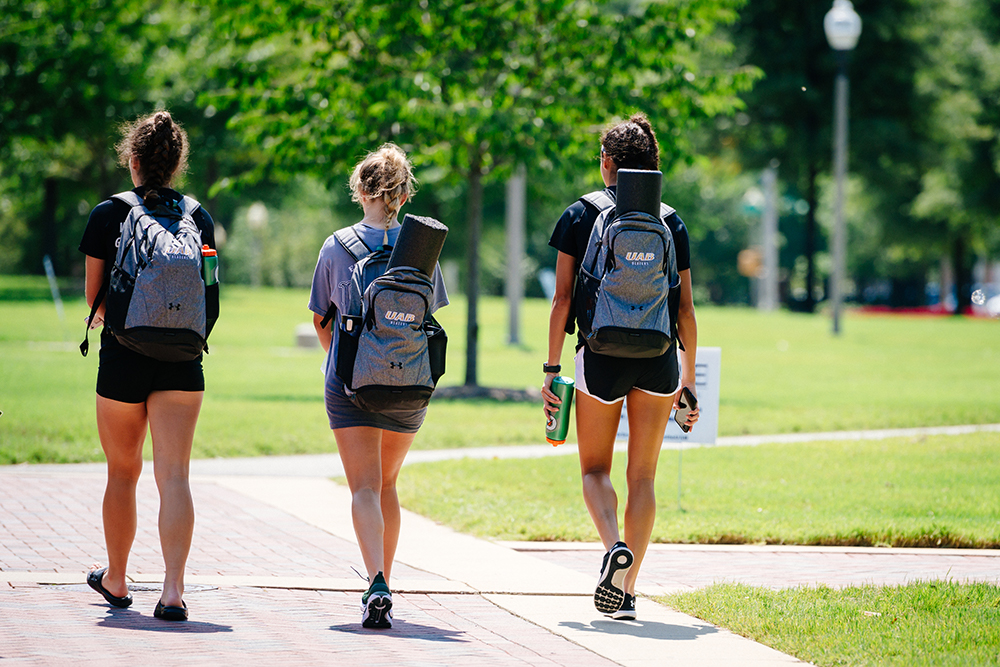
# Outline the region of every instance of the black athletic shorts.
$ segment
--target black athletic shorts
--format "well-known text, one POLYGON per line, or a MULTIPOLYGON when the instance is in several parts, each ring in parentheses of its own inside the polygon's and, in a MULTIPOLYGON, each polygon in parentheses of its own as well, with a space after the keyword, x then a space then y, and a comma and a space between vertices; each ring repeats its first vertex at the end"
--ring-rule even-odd
POLYGON ((613 357, 592 352, 587 346, 584 345, 578 349, 575 359, 576 381, 576 389, 604 403, 610 404, 622 401, 633 388, 655 395, 669 396, 679 390, 680 371, 676 345, 672 345, 668 351, 659 357, 634 359, 613 357))
POLYGON ((105 398, 126 403, 143 403, 153 391, 175 390, 196 392, 205 390, 205 382, 201 356, 191 361, 177 362, 160 361, 125 348, 111 336, 102 336, 102 343, 99 355, 100 359, 97 382, 97 394, 105 398))

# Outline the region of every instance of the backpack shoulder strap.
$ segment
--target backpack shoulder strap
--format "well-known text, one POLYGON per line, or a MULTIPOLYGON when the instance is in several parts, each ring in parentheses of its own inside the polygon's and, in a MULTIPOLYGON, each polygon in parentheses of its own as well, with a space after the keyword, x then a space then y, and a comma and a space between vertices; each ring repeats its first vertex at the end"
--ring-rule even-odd
POLYGON ((144 201, 134 192, 130 190, 113 195, 111 199, 116 199, 132 207, 141 206, 144 201))
POLYGON ((589 193, 580 197, 581 201, 600 211, 607 209, 615 205, 615 199, 613 198, 610 190, 606 189, 589 193))
MULTIPOLYGON (((333 234, 339 244, 345 249, 355 262, 359 262, 374 251, 366 245, 357 232, 352 226, 338 230, 333 234)), ((336 308, 335 304, 331 303, 321 321, 321 327, 325 328, 332 318, 336 308)))
POLYGON ((669 216, 673 215, 676 211, 673 207, 661 202, 660 207, 660 215, 661 219, 665 221, 669 216))
POLYGON ((334 235, 339 244, 347 251, 356 262, 373 252, 373 250, 365 244, 353 226, 336 231, 334 235))
POLYGON ((184 195, 179 203, 182 214, 192 218, 194 215, 201 206, 199 202, 191 197, 184 195))
POLYGON ((93 320, 97 311, 104 300, 108 290, 108 284, 105 280, 101 285, 93 303, 89 317, 86 320, 85 340, 81 343, 80 348, 82 356, 86 357, 89 350, 89 336, 90 324, 93 320))

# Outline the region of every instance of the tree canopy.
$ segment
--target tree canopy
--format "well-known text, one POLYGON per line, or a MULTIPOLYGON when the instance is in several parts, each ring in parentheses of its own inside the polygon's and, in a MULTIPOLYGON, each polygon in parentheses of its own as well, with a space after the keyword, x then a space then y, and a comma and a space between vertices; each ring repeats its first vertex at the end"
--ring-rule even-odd
MULTIPOLYGON (((395 141, 411 154, 424 190, 413 205, 451 226, 450 257, 463 244, 462 280, 469 296, 467 382, 476 383, 476 303, 481 273, 504 261, 494 242, 502 232, 502 181, 521 163, 529 175, 529 247, 536 265, 548 262, 547 233, 560 209, 596 180, 597 137, 607 122, 641 110, 649 116, 661 142, 667 197, 682 203, 702 267, 694 276, 699 295, 725 301, 746 299, 748 283, 735 272, 734 256, 752 239, 751 218, 740 212, 740 196, 759 170, 777 158, 784 196, 782 267, 792 276, 824 272, 824 228, 835 62, 821 29, 830 0, 559 0, 413 1, 213 0, 195 5, 127 0, 0 0, 0 271, 41 271, 41 255, 51 254, 60 273, 80 272, 82 263, 75 249, 90 207, 128 182, 126 172, 114 169, 114 126, 147 111, 168 107, 190 132, 193 159, 186 184, 234 234, 234 246, 224 257, 240 280, 250 275, 237 262, 253 245, 242 236, 241 213, 253 196, 276 209, 271 273, 279 284, 300 284, 316 252, 307 250, 331 221, 351 164, 384 141, 395 141), (297 220, 311 220, 308 232, 285 244, 297 220), (816 254, 812 271, 801 268, 816 254)), ((993 0, 856 0, 865 27, 851 63, 850 163, 854 209, 848 267, 861 296, 867 285, 888 281, 919 300, 942 255, 956 268, 961 300, 967 301, 973 260, 1000 252, 1000 110, 1000 2, 993 0)))
POLYGON ((674 163, 692 157, 688 134, 701 120, 732 111, 741 104, 737 93, 750 87, 757 71, 729 64, 723 57, 732 49, 715 29, 735 19, 736 0, 690 0, 674 3, 594 3, 563 0, 468 2, 453 0, 432 3, 397 0, 373 4, 289 2, 274 6, 267 21, 240 4, 230 7, 221 38, 243 43, 247 56, 236 64, 237 78, 219 97, 240 107, 231 124, 248 140, 264 146, 273 170, 331 175, 383 141, 395 141, 409 151, 417 164, 435 166, 443 179, 461 179, 466 183, 466 291, 469 306, 466 384, 476 385, 477 297, 484 179, 506 175, 519 162, 540 173, 574 169, 583 153, 597 155, 596 132, 606 121, 641 109, 652 117, 664 153, 674 163))

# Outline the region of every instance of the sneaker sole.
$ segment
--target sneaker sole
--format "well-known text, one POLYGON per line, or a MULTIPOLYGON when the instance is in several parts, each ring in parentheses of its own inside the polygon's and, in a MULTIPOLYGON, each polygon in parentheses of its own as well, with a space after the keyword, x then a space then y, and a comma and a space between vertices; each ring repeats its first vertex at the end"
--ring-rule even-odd
POLYGON ((628 611, 620 609, 612 614, 612 618, 618 620, 636 620, 636 614, 635 610, 628 610, 628 611))
POLYGON ((603 614, 612 614, 619 611, 624 600, 623 580, 634 560, 634 555, 626 548, 618 550, 609 557, 606 571, 602 575, 594 595, 594 601, 596 609, 603 614))
POLYGON ((374 593, 369 598, 363 612, 362 626, 366 628, 391 628, 391 617, 392 601, 389 595, 378 593, 374 593))

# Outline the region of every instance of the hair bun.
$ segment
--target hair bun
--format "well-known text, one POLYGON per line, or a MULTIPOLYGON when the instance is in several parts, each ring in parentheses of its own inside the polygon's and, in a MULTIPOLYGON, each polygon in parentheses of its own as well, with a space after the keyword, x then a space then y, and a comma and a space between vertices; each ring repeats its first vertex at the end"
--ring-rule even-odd
POLYGON ((653 132, 652 127, 647 117, 642 113, 636 113, 628 120, 638 126, 645 132, 650 135, 653 132))

